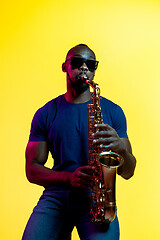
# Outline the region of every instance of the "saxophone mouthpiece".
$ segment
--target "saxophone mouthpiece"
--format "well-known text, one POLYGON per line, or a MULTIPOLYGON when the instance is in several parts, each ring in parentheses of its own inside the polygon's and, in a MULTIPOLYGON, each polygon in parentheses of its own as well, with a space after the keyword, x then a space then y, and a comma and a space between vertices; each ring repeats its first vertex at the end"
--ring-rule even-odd
POLYGON ((87 84, 89 80, 89 77, 85 75, 84 77, 83 75, 83 82, 84 80, 87 84))
POLYGON ((86 75, 81 76, 83 75, 79 76, 78 79, 80 79, 80 80, 85 82, 88 83, 89 79, 90 78, 86 75))
POLYGON ((89 80, 88 76, 83 76, 83 79, 86 80, 84 81, 89 80))
POLYGON ((89 79, 88 76, 84 76, 83 78, 86 83, 88 84, 89 79))

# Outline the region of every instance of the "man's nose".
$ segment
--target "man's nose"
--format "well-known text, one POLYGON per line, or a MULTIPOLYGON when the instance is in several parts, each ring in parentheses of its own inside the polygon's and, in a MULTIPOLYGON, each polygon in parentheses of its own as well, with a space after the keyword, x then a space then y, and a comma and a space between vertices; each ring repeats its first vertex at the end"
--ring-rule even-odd
POLYGON ((82 66, 79 68, 83 71, 88 71, 89 70, 85 62, 83 62, 82 66))

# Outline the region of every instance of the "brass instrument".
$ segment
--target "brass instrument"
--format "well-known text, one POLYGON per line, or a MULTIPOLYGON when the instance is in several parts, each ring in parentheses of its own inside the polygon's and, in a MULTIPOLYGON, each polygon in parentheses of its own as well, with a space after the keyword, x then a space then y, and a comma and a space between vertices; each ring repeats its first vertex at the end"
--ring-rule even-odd
POLYGON ((115 217, 117 206, 116 208, 115 191, 115 185, 117 168, 123 163, 123 158, 115 152, 110 151, 106 151, 104 146, 103 152, 97 144, 93 144, 93 138, 92 134, 96 131, 94 125, 103 123, 102 114, 100 104, 100 89, 98 85, 92 81, 88 80, 89 79, 84 78, 86 82, 93 88, 92 97, 92 104, 88 104, 88 134, 89 156, 89 165, 95 167, 93 175, 94 182, 91 188, 91 207, 90 211, 92 216, 92 222, 102 223, 106 222, 109 223, 113 221, 115 217))

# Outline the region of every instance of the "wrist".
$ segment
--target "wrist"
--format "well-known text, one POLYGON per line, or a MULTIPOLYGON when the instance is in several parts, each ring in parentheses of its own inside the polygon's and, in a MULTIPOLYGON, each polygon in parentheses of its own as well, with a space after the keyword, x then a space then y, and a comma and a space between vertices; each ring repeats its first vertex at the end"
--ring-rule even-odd
POLYGON ((70 188, 71 184, 71 177, 72 173, 70 172, 66 172, 64 173, 65 175, 65 182, 66 186, 69 186, 70 188))

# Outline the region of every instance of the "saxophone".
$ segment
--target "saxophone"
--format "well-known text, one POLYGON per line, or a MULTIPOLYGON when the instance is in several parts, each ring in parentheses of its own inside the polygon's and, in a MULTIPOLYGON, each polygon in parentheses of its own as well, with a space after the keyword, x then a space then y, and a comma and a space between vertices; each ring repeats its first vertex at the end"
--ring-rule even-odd
POLYGON ((117 169, 123 162, 123 158, 115 152, 105 150, 105 145, 103 151, 101 150, 99 146, 93 143, 93 138, 92 134, 95 133, 95 129, 94 124, 102 124, 103 122, 102 114, 100 104, 100 89, 98 85, 94 82, 85 78, 83 79, 93 88, 93 92, 91 93, 92 97, 92 104, 88 104, 88 141, 89 161, 89 165, 94 167, 94 171, 93 176, 94 182, 91 188, 91 203, 90 212, 92 216, 92 222, 101 223, 109 223, 113 221, 116 215, 117 208, 116 206, 115 189, 116 175, 117 169))

